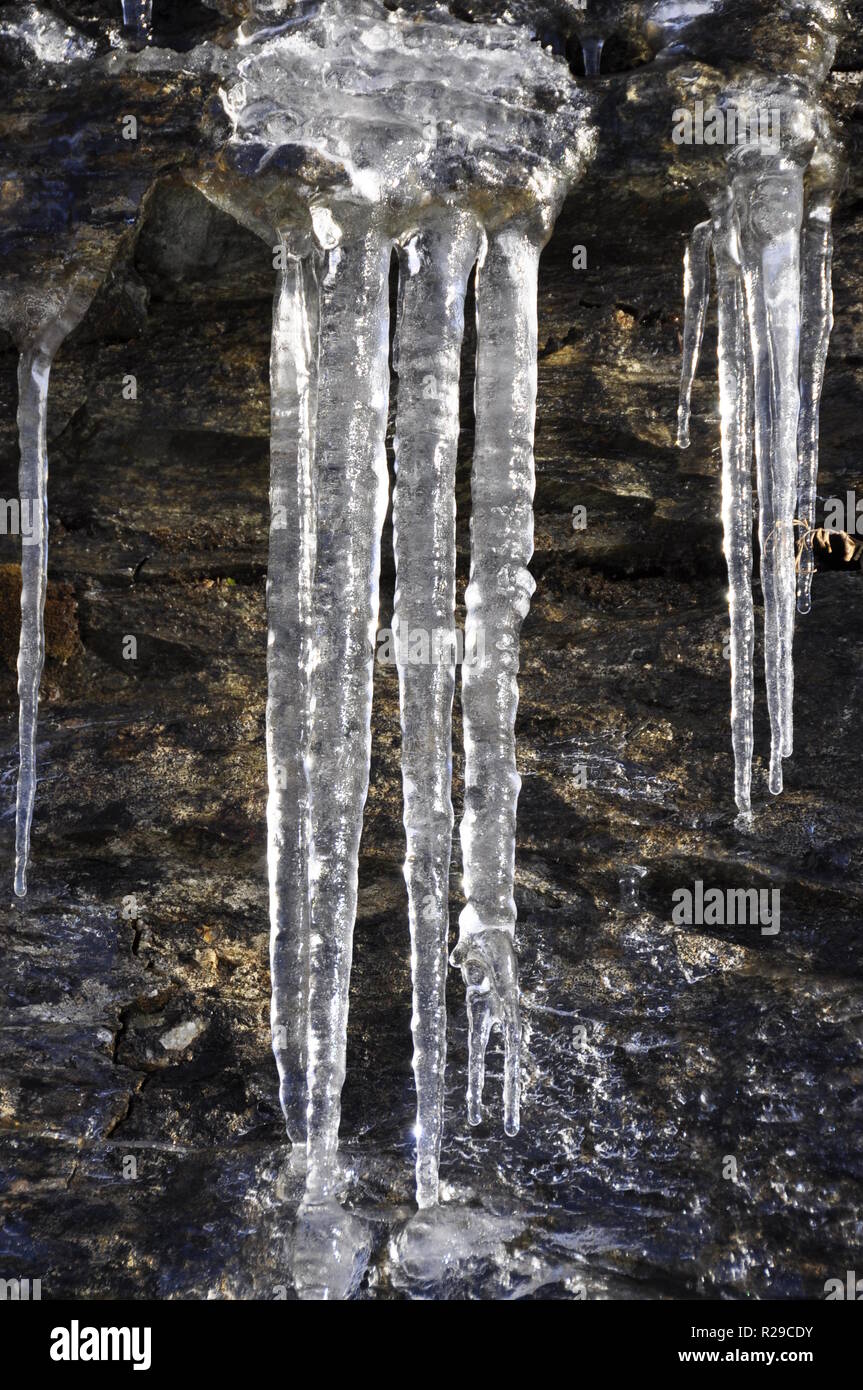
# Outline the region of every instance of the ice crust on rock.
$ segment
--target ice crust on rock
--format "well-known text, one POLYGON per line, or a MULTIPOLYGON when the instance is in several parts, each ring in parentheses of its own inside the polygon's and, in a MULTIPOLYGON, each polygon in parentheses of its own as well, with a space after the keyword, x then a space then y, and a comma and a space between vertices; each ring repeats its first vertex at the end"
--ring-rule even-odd
POLYGON ((260 175, 276 163, 292 206, 300 195, 322 218, 341 202, 360 202, 381 213, 392 209, 396 235, 405 231, 398 218, 446 197, 481 209, 484 224, 505 221, 517 207, 552 207, 590 154, 594 139, 583 100, 564 63, 525 38, 525 30, 508 26, 470 26, 453 19, 443 6, 425 12, 422 22, 387 10, 375 0, 329 0, 309 20, 274 35, 270 28, 248 37, 248 55, 239 60, 234 78, 224 84, 222 100, 234 131, 225 152, 226 161, 248 176, 260 175), (300 188, 283 173, 301 155, 314 161, 315 184, 300 188), (493 194, 503 199, 497 209, 490 200, 493 194))
POLYGON ((0 11, 0 38, 16 40, 25 46, 34 59, 47 64, 59 64, 87 60, 96 53, 97 44, 71 25, 65 23, 55 14, 39 5, 12 4, 0 11))

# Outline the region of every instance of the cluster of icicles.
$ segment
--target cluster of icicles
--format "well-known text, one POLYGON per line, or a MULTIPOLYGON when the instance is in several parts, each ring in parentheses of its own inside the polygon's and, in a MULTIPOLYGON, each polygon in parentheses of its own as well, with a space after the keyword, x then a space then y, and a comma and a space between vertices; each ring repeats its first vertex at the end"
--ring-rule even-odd
POLYGON ((274 307, 271 367, 271 504, 267 737, 273 1039, 289 1136, 305 1156, 305 1195, 295 1239, 294 1280, 307 1294, 342 1281, 331 1252, 351 1252, 360 1237, 336 1198, 342 1180, 336 1163, 362 815, 367 793, 381 533, 389 496, 385 442, 389 394, 389 269, 394 251, 398 259, 398 306, 392 364, 397 382, 393 535, 396 575, 393 621, 401 708, 403 808, 412 974, 417 1204, 425 1212, 437 1208, 444 1098, 452 804, 452 710, 456 678, 455 644, 427 663, 409 660, 407 633, 455 633, 455 479, 465 295, 473 272, 476 293, 475 436, 471 481, 471 561, 465 624, 461 685, 465 764, 464 814, 461 825, 465 905, 452 958, 466 984, 468 1023, 468 1119, 481 1122, 486 1049, 493 1028, 503 1034, 503 1124, 510 1135, 519 1129, 520 1032, 514 901, 516 806, 520 787, 515 754, 519 634, 534 586, 532 576, 538 262, 569 181, 581 173, 589 145, 586 114, 565 68, 503 26, 478 35, 440 11, 420 26, 334 3, 304 30, 263 44, 241 63, 222 100, 234 128, 223 179, 200 187, 238 216, 260 204, 256 187, 249 203, 233 167, 268 169, 272 150, 291 144, 350 170, 350 190, 314 198, 305 217, 294 210, 278 226, 284 265, 274 307), (536 92, 559 91, 558 114, 537 118, 536 92))
POLYGON ((739 828, 751 825, 751 773, 753 749, 754 658, 752 457, 754 443, 759 509, 760 576, 763 596, 765 680, 771 732, 769 790, 776 795, 784 789, 782 763, 793 751, 793 644, 795 611, 810 612, 818 461, 819 407, 832 322, 831 260, 832 256, 831 212, 839 181, 835 151, 817 148, 807 167, 784 157, 757 158, 730 173, 729 184, 712 198, 712 216, 694 229, 684 258, 685 318, 677 445, 689 446, 690 398, 703 332, 709 293, 709 253, 712 248, 716 270, 722 466, 722 513, 729 584, 732 738, 739 828))
MULTIPOLYGON (((420 26, 397 22, 379 5, 330 0, 304 25, 253 44, 225 82, 222 101, 235 129, 219 169, 200 176, 201 191, 278 246, 271 356, 271 514, 268 577, 268 859, 271 921, 272 1037, 288 1134, 304 1169, 305 1194, 295 1235, 294 1280, 307 1298, 345 1292, 363 1236, 337 1200, 343 1179, 337 1156, 361 828, 368 785, 381 540, 389 487, 385 442, 389 392, 389 270, 394 251, 400 267, 394 367, 398 383, 393 541, 397 570, 393 623, 400 688, 404 814, 413 996, 417 1203, 424 1210, 437 1207, 444 1094, 451 841, 452 709, 456 675, 455 642, 426 664, 411 662, 401 632, 455 633, 455 479, 465 295, 474 272, 477 313, 470 573, 464 638, 461 689, 465 752, 465 807, 461 830, 466 904, 453 957, 466 983, 469 1036, 467 1103, 470 1123, 481 1120, 486 1050, 493 1028, 504 1036, 504 1129, 519 1130, 520 1031, 513 889, 518 778, 515 754, 519 633, 534 586, 532 575, 538 261, 569 182, 581 171, 592 143, 586 114, 566 68, 504 26, 482 34, 441 12, 420 26), (274 152, 297 145, 348 172, 333 194, 302 194, 268 171, 274 152), (273 189, 272 221, 260 223, 261 182, 273 189), (539 114, 539 93, 556 95, 555 110, 539 114)), ((72 325, 71 316, 20 361, 21 497, 32 498, 40 539, 23 553, 16 893, 25 894, 34 791, 37 700, 43 661, 47 542, 46 408, 52 354, 72 325)))
MULTIPOLYGON (((379 539, 387 505, 388 285, 392 237, 372 221, 334 249, 289 256, 276 299, 272 351, 272 455, 267 733, 270 793, 268 811, 272 927, 273 1035, 289 1136, 305 1145, 307 1168, 296 1281, 308 1294, 336 1278, 325 1251, 352 1249, 344 1215, 332 1203, 340 1179, 335 1161, 342 1087, 359 839, 369 772, 373 645, 378 605, 379 539)), ((466 648, 477 631, 496 634, 482 662, 462 664, 466 805, 461 831, 466 898, 454 960, 466 975, 470 1023, 468 1104, 471 1123, 480 1121, 485 1049, 494 1024, 505 1034, 504 1119, 508 1134, 519 1129, 519 1029, 513 888, 516 804, 519 788, 514 745, 518 635, 533 585, 526 567, 532 553, 533 421, 536 384, 536 281, 541 240, 531 229, 512 225, 487 236, 471 215, 438 211, 402 242, 395 362, 398 384, 393 542, 397 569, 393 630, 452 630, 455 598, 455 473, 464 296, 477 257, 476 445, 472 482, 472 565, 467 597, 466 648)), ((420 1208, 437 1203, 446 1044, 446 984, 451 840, 451 718, 455 681, 454 660, 413 665, 397 643, 402 725, 402 760, 413 996, 414 1070, 417 1094, 416 1189, 420 1208)))
MULTIPOLYGON (((518 779, 514 744, 519 630, 530 603, 538 260, 564 193, 589 156, 586 116, 566 72, 566 97, 541 121, 524 97, 527 67, 539 89, 560 78, 560 69, 533 45, 526 53, 504 29, 479 40, 445 16, 417 31, 396 25, 367 1, 354 11, 335 0, 310 26, 262 47, 224 99, 243 155, 256 151, 262 176, 276 148, 303 139, 320 158, 343 161, 354 187, 275 226, 282 255, 273 313, 267 738, 273 1042, 288 1133, 305 1158, 305 1195, 297 1236, 294 1279, 307 1297, 346 1292, 363 1238, 339 1204, 337 1151, 362 813, 367 793, 381 532, 386 510, 390 256, 398 253, 396 488, 394 502, 395 630, 452 631, 455 600, 455 467, 459 428, 459 381, 466 287, 476 266, 477 342, 470 576, 464 649, 484 654, 461 668, 465 741, 464 908, 454 960, 465 976, 469 1019, 468 1114, 480 1120, 486 1046, 494 1026, 504 1034, 504 1122, 511 1135, 519 1125, 519 1026, 513 886, 518 779), (475 198, 453 190, 469 161, 492 185, 475 198), (395 113, 381 73, 402 78, 414 70, 422 82, 397 87, 405 109, 395 113), (458 149, 452 143, 456 123, 434 119, 456 90, 461 102, 458 149), (502 113, 498 145, 485 146, 490 111, 502 113), (302 85, 300 118, 279 100, 302 85), (513 198, 512 148, 526 163, 513 198), (325 67, 338 71, 334 82, 316 80, 325 67)), ((779 158, 736 168, 688 247, 679 444, 688 444, 689 400, 707 308, 709 246, 717 265, 725 543, 730 579, 735 797, 744 823, 751 812, 753 654, 751 453, 754 445, 758 479, 767 684, 773 740, 769 788, 781 791, 781 759, 791 753, 796 524, 801 524, 799 607, 809 609, 820 393, 830 327, 830 208, 836 180, 805 181, 807 166, 779 158)), ((455 656, 417 666, 397 640, 413 994, 417 1199, 426 1210, 437 1204, 444 1089, 451 801, 451 722, 455 656)), ((34 508, 33 543, 23 546, 15 892, 25 895, 35 784, 35 743, 47 568, 47 394, 52 355, 88 305, 73 298, 21 360, 19 372, 20 497, 34 508)), ((229 171, 221 182, 198 186, 244 220, 243 180, 229 171)), ((134 4, 126 12, 149 22, 148 5, 134 4)))

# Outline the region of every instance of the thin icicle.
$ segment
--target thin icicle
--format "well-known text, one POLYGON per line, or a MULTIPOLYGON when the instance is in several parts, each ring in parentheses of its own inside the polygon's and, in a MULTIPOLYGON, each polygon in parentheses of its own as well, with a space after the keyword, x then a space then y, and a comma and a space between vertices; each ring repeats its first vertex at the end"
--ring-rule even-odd
POLYGON ((322 281, 315 462, 317 533, 311 661, 311 732, 308 762, 311 816, 309 969, 307 1199, 313 1203, 329 1202, 338 1187, 336 1155, 345 1061, 348 994, 357 893, 358 853, 369 776, 373 663, 377 627, 380 538, 387 505, 388 485, 385 438, 389 384, 388 297, 390 241, 372 224, 330 251, 322 281))
POLYGON ((801 257, 802 263, 800 369, 800 411, 798 435, 797 520, 802 532, 799 548, 797 592, 797 611, 806 615, 811 609, 811 590, 814 567, 812 536, 816 519, 816 492, 817 486, 820 402, 833 319, 832 306, 832 239, 830 194, 821 196, 809 209, 804 222, 801 257))
POLYGON ((30 536, 22 536, 21 630, 18 663, 19 729, 19 768, 16 809, 16 852, 14 890, 20 898, 26 895, 32 818, 36 788, 36 762, 35 753, 39 692, 45 654, 44 631, 44 611, 47 581, 48 537, 47 490, 48 475, 47 432, 48 387, 53 354, 42 347, 22 352, 18 370, 18 423, 20 454, 19 490, 22 512, 29 507, 32 520, 30 536))
MULTIPOLYGON (((35 750, 38 719, 39 688, 45 659, 44 610, 47 586, 48 541, 48 499, 47 415, 50 372, 57 350, 86 313, 99 282, 96 278, 83 277, 67 289, 59 308, 45 319, 20 356, 18 371, 19 492, 22 513, 29 513, 31 522, 27 536, 22 532, 22 556, 21 627, 18 666, 19 724, 19 770, 16 804, 16 856, 14 886, 17 896, 26 896, 30 848, 30 836, 37 780, 35 750)), ((46 304, 57 298, 47 292, 46 304)))
POLYGON ((800 237, 803 202, 803 179, 800 170, 738 176, 734 184, 752 361, 756 464, 758 477, 761 578, 765 612, 765 676, 771 728, 770 791, 775 795, 782 791, 782 761, 793 750, 793 639, 796 583, 795 574, 794 518, 797 483, 798 382, 800 319, 800 237))
POLYGON ((369 779, 373 661, 377 628, 380 537, 387 506, 388 482, 385 442, 388 396, 388 277, 391 243, 373 223, 345 235, 328 219, 336 244, 327 253, 320 279, 319 326, 313 436, 315 556, 308 666, 308 752, 305 763, 309 800, 308 882, 309 886, 308 986, 305 1022, 306 1070, 306 1182, 294 1237, 292 1271, 301 1300, 340 1299, 349 1293, 368 1256, 368 1234, 364 1225, 339 1206, 338 1136, 346 1053, 348 997, 357 896, 359 843, 369 779))
POLYGON ((414 1070, 417 1091, 416 1186, 419 1207, 437 1203, 446 1051, 446 984, 449 914, 449 874, 453 817, 451 798, 451 716, 455 678, 455 471, 459 426, 459 374, 467 280, 478 251, 479 229, 470 214, 442 213, 409 239, 400 256, 399 316, 394 356, 399 387, 395 448, 397 475, 393 512, 393 540, 397 572, 393 625, 400 686, 404 819, 408 847, 405 865, 412 950, 414 1070))
MULTIPOLYGON (((796 589, 799 609, 808 612, 812 569, 811 532, 814 523, 818 444, 818 410, 832 319, 830 283, 830 209, 835 180, 818 193, 804 215, 804 174, 802 166, 771 160, 764 164, 749 163, 732 177, 714 216, 713 235, 719 285, 719 354, 723 459, 723 516, 730 589, 732 692, 732 737, 735 761, 735 797, 742 826, 749 823, 751 805, 752 707, 751 487, 750 466, 753 424, 759 507, 759 531, 765 630, 765 677, 771 729, 769 788, 774 795, 782 791, 782 761, 793 749, 793 648, 796 589), (795 526, 803 526, 799 582, 795 578, 795 526)), ((706 243, 705 223, 694 233, 685 268, 686 301, 683 362, 678 420, 678 444, 688 444, 689 402, 707 302, 707 274, 701 255, 706 243)))
POLYGON ((754 655, 754 614, 752 592, 752 433, 749 347, 734 206, 728 201, 717 216, 713 242, 718 284, 718 341, 722 459, 722 510, 725 552, 729 582, 732 741, 735 767, 735 796, 741 830, 747 827, 751 819, 751 766, 753 749, 754 655))
POLYGON ((466 905, 460 917, 460 938, 452 959, 461 968, 466 982, 469 1020, 468 1118, 473 1125, 480 1121, 486 1047, 492 1026, 504 1032, 504 1126, 509 1135, 519 1131, 519 1024, 517 966, 513 943, 516 917, 513 892, 517 801, 521 783, 516 768, 514 729, 518 698, 517 682, 519 634, 535 585, 527 569, 533 550, 533 438, 536 391, 536 296, 540 239, 514 224, 491 236, 477 274, 477 370, 475 392, 476 440, 472 473, 471 572, 467 593, 466 649, 482 651, 482 658, 462 668, 465 759, 465 810, 461 827, 466 905))
POLYGON ((289 254, 274 299, 271 362, 271 517, 267 590, 268 646, 267 750, 269 793, 267 810, 271 935, 272 1039, 280 1080, 280 1098, 292 1144, 306 1142, 306 1095, 309 923, 308 847, 309 790, 306 762, 308 747, 308 698, 315 532, 313 483, 318 339, 319 257, 313 252, 304 259, 289 254))
POLYGON ((684 259, 684 319, 683 350, 678 411, 677 446, 688 449, 690 442, 689 432, 692 386, 697 369, 709 296, 709 250, 713 225, 708 219, 695 227, 687 244, 684 259))

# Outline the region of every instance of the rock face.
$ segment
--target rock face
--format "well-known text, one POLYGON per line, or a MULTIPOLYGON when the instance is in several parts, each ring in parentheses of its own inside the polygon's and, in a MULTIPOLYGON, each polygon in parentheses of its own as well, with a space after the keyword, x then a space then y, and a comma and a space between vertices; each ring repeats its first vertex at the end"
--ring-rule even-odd
MULTIPOLYGON (((681 97, 784 74, 819 94, 845 141, 850 174, 835 214, 835 322, 821 410, 821 499, 863 492, 856 441, 861 401, 861 10, 843 27, 827 6, 719 3, 686 28, 671 5, 590 5, 585 12, 564 3, 509 7, 528 44, 543 41, 581 76, 583 39, 604 37, 600 76, 583 79, 595 104, 597 159, 562 210, 540 266, 535 593, 521 641, 517 894, 524 1025, 522 1133, 503 1138, 492 1075, 488 1126, 467 1127, 461 988, 453 987, 442 1180, 453 1233, 435 1266, 405 1267, 391 1237, 412 1209, 413 1087, 396 671, 376 669, 372 777, 363 837, 342 1131, 348 1205, 369 1222, 372 1256, 360 1297, 817 1297, 859 1257, 863 830, 857 795, 863 769, 859 698, 863 619, 856 547, 822 546, 811 614, 797 623, 796 744, 781 799, 767 797, 765 706, 757 701, 752 834, 735 831, 728 715, 727 586, 721 542, 714 318, 708 322, 688 453, 675 451, 684 236, 707 211, 671 141, 671 112, 681 97), (695 886, 780 892, 780 918, 758 926, 674 921, 674 902, 695 886)), ((154 45, 121 38, 119 3, 0 9, 3 296, 0 433, 6 497, 15 497, 17 351, 82 283, 93 301, 55 358, 49 407, 50 575, 30 893, 3 913, 0 1276, 42 1278, 43 1297, 291 1297, 289 1239, 301 1182, 288 1163, 268 1031, 264 720, 271 249, 195 187, 225 138, 217 92, 240 20, 247 32, 291 18, 291 6, 175 5, 170 28, 153 5, 154 45)), ((3 536, 0 575, 5 869, 10 901, 18 600, 15 540, 3 536)), ((459 622, 466 579, 474 339, 468 303, 458 480, 459 622)), ((385 532, 380 627, 390 626, 394 579, 389 526, 385 532)), ((461 23, 495 24, 504 5, 453 5, 461 23)), ((461 906, 458 844, 453 847, 452 911, 461 906)))

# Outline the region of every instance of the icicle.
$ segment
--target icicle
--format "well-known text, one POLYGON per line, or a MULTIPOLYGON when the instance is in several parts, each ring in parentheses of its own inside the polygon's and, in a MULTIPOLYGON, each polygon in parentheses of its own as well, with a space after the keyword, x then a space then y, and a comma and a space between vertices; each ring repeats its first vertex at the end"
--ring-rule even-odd
POLYGON ((799 548, 797 607, 799 613, 808 614, 811 608, 811 590, 814 567, 812 536, 816 520, 816 500, 820 401, 830 337, 833 324, 831 271, 832 257, 831 210, 830 193, 822 194, 808 210, 804 223, 801 255, 802 259, 800 373, 800 413, 798 435, 797 519, 802 532, 799 548))
POLYGON ((48 540, 48 503, 47 413, 50 370, 59 347, 84 316, 100 283, 97 277, 83 276, 66 288, 62 300, 58 289, 33 295, 34 303, 42 300, 54 309, 20 353, 18 372, 19 493, 21 511, 31 519, 27 535, 22 526, 22 558, 21 625, 18 667, 19 722, 19 769, 16 804, 16 855, 14 889, 19 898, 26 896, 32 820, 36 788, 35 744, 37 731, 39 690, 45 655, 44 610, 47 585, 48 540))
MULTIPOLYGON (((808 611, 812 567, 810 530, 814 521, 819 402, 831 325, 829 200, 834 184, 818 195, 804 217, 804 171, 788 161, 773 161, 736 172, 714 215, 713 238, 719 286, 719 363, 722 422, 724 546, 728 564, 731 631, 732 730, 735 764, 735 796, 741 828, 750 824, 753 684, 753 614, 751 588, 751 459, 753 423, 759 506, 759 531, 765 618, 765 676, 771 728, 770 791, 782 791, 782 761, 793 749, 793 643, 795 608, 795 523, 804 525, 798 601, 802 611, 808 611)), ((707 301, 707 272, 701 258, 708 234, 703 223, 696 229, 687 259, 684 352, 678 420, 678 444, 688 444, 689 401, 707 301)))
POLYGON ((730 652, 732 700, 731 707, 732 740, 735 768, 735 800, 739 811, 738 828, 746 829, 751 820, 751 765, 753 748, 754 656, 754 614, 752 592, 752 436, 749 350, 736 223, 730 199, 717 215, 713 243, 717 271, 719 336, 718 341, 722 462, 722 510, 725 554, 729 579, 730 652))
POLYGON ((288 254, 274 299, 271 361, 271 516, 267 591, 268 629, 267 751, 269 792, 267 812, 271 933, 272 1041, 280 1078, 280 1098, 291 1143, 305 1145, 309 934, 308 841, 309 789, 305 760, 308 750, 308 697, 315 529, 313 482, 319 299, 319 256, 311 252, 304 259, 288 254))
POLYGON ((311 822, 309 865, 311 914, 309 960, 307 1200, 324 1203, 333 1197, 339 1180, 335 1161, 345 1063, 348 993, 356 903, 359 841, 369 776, 373 662, 377 624, 380 537, 387 506, 388 484, 385 442, 388 395, 388 275, 391 245, 381 232, 371 226, 330 251, 322 281, 315 460, 317 546, 314 591, 314 624, 311 654, 311 733, 308 763, 311 822))
POLYGON ((22 551, 21 630, 18 663, 19 729, 19 768, 16 811, 16 855, 14 889, 19 898, 26 896, 30 838, 36 787, 35 745, 37 728, 39 689, 44 662, 44 610, 47 582, 48 532, 47 495, 48 468, 46 435, 49 376, 54 353, 41 346, 21 353, 18 371, 18 424, 20 453, 19 486, 21 511, 29 510, 31 521, 28 536, 22 527, 22 551))
POLYGON ((406 876, 412 949, 414 1069, 417 1093, 416 1156, 417 1201, 421 1209, 437 1203, 446 1051, 446 984, 449 914, 449 873, 453 816, 451 797, 451 715, 455 677, 455 471, 459 426, 459 372, 467 280, 478 251, 479 230, 474 219, 466 214, 446 213, 410 237, 400 256, 399 318, 395 346, 398 398, 395 450, 397 474, 393 513, 393 537, 397 574, 393 623, 400 688, 404 821, 407 837, 406 876))
POLYGON ((803 200, 803 179, 800 170, 739 175, 734 184, 752 361, 756 459, 758 480, 762 586, 765 611, 765 675, 771 728, 770 791, 776 795, 782 791, 782 759, 791 755, 793 744, 793 637, 796 587, 794 532, 797 475, 798 385, 800 319, 800 236, 803 200))
MULTIPOLYGON (((417 1194, 424 1221, 437 1198, 445 1052, 444 984, 450 842, 450 726, 454 679, 454 461, 458 430, 458 378, 465 284, 481 238, 474 209, 494 210, 496 228, 515 207, 535 209, 537 231, 496 230, 481 272, 472 573, 463 671, 468 783, 463 839, 468 906, 455 956, 467 979, 471 1025, 469 1116, 478 1119, 486 1034, 497 1023, 505 1030, 505 1128, 518 1128, 519 1029, 513 886, 517 778, 514 751, 518 630, 534 585, 526 568, 531 553, 532 439, 536 368, 536 270, 539 250, 568 187, 594 152, 596 131, 566 68, 512 28, 454 25, 445 10, 428 13, 419 49, 412 18, 334 0, 282 32, 263 30, 221 94, 233 131, 223 176, 202 180, 204 192, 259 228, 272 195, 229 171, 265 167, 277 149, 302 148, 311 163, 342 168, 335 196, 291 184, 283 197, 308 212, 322 258, 314 438, 313 577, 307 674, 308 965, 302 964, 303 914, 287 912, 291 881, 303 892, 301 835, 276 777, 296 748, 283 732, 284 712, 301 701, 277 649, 297 643, 303 619, 287 581, 271 578, 270 856, 275 974, 286 982, 272 1020, 290 1132, 302 1132, 296 1109, 305 1039, 306 1186, 295 1237, 294 1272, 301 1296, 345 1291, 365 1234, 337 1204, 341 1176, 336 1159, 361 822, 368 781, 380 535, 386 504, 385 434, 388 380, 388 262, 392 244, 400 246, 395 614, 403 735, 403 775, 412 948, 414 1065, 417 1087, 417 1194), (411 635, 418 630, 427 658, 414 659, 411 635), (285 1027, 306 1006, 305 1026, 285 1027), (287 593, 288 607, 279 617, 275 597, 287 593)), ((274 335, 274 397, 283 367, 288 452, 272 461, 289 487, 302 393, 286 328, 284 363, 274 335)), ((285 277, 286 317, 295 323, 298 282, 285 277)), ((278 561, 288 575, 293 552, 279 550, 278 561)))
POLYGON ((466 650, 482 652, 481 659, 463 665, 462 685, 465 755, 465 810, 461 827, 466 905, 460 917, 460 939, 452 958, 461 968, 466 982, 469 1020, 468 1117, 473 1125, 480 1121, 486 1045, 492 1026, 503 1029, 505 1051, 504 1123, 507 1134, 519 1131, 519 1025, 517 967, 513 943, 516 915, 513 893, 516 810, 520 781, 516 768, 514 730, 518 696, 517 683, 519 633, 535 584, 527 569, 533 548, 533 436, 536 389, 536 302, 539 241, 522 228, 509 226, 491 236, 477 274, 477 370, 475 392, 476 440, 472 476, 471 571, 467 594, 466 650))
POLYGON ((694 228, 686 248, 684 260, 684 319, 683 352, 679 398, 677 443, 679 448, 688 448, 690 443, 689 430, 692 386, 697 368, 709 295, 709 270, 708 253, 711 239, 712 223, 708 219, 694 228))
POLYGON ((597 37, 586 37, 581 42, 585 73, 587 77, 599 76, 601 68, 601 56, 605 38, 597 37))
POLYGON ((377 626, 380 541, 388 494, 385 436, 388 398, 388 276, 391 241, 373 225, 346 237, 330 216, 325 220, 329 248, 319 272, 314 262, 287 268, 277 300, 273 357, 276 405, 286 413, 273 422, 283 434, 285 454, 274 461, 274 482, 285 488, 287 515, 295 518, 293 533, 275 547, 280 583, 271 575, 271 601, 285 600, 271 618, 269 741, 271 745, 271 881, 275 960, 283 968, 273 986, 286 994, 273 1002, 274 1027, 285 1022, 292 1006, 302 1011, 285 1033, 286 1119, 299 1132, 297 1070, 306 1057, 306 1180, 294 1238, 292 1273, 301 1300, 338 1299, 348 1296, 368 1259, 368 1232, 363 1223, 339 1206, 338 1136, 346 1051, 348 994, 357 899, 358 851, 369 776, 373 661, 377 626), (309 809, 291 814, 285 798, 273 794, 273 773, 282 755, 309 809), (306 860, 309 903, 291 904, 278 892, 281 872, 285 891, 305 892, 302 860, 306 860), (292 595, 289 565, 297 563, 297 593, 292 595), (306 751, 302 777, 297 764, 297 743, 306 751), (276 713, 274 687, 285 700, 276 713))

